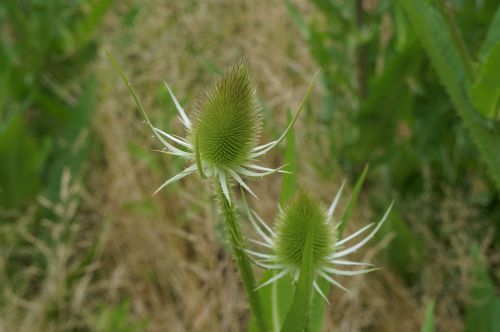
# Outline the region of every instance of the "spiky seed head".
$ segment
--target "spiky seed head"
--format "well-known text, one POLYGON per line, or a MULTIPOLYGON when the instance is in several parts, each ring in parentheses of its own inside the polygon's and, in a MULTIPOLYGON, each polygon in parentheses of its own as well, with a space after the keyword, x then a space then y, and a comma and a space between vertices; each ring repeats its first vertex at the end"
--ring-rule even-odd
POLYGON ((306 242, 307 235, 310 228, 314 226, 313 249, 313 265, 316 267, 323 264, 331 253, 337 237, 335 228, 327 216, 326 210, 322 203, 304 191, 300 191, 289 204, 278 216, 276 238, 276 252, 281 261, 296 267, 301 266, 303 252, 306 242))
POLYGON ((194 105, 193 126, 190 138, 194 147, 199 149, 199 154, 202 160, 213 166, 230 168, 239 165, 248 160, 253 148, 257 145, 261 131, 262 121, 254 84, 249 73, 247 62, 244 58, 227 69, 219 79, 211 83, 200 95, 194 105))

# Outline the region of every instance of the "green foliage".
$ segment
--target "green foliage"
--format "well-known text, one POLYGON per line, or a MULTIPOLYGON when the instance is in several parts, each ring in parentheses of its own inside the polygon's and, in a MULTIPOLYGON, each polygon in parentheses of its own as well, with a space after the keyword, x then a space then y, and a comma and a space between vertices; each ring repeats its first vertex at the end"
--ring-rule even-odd
POLYGON ((137 332, 144 331, 147 326, 147 321, 132 322, 129 316, 130 308, 130 303, 126 301, 114 307, 102 307, 100 311, 93 317, 92 330, 98 332, 137 332))
MULTIPOLYGON (((266 287, 259 288, 257 291, 260 295, 262 300, 267 322, 271 322, 271 327, 270 331, 275 332, 279 332, 286 316, 290 308, 293 298, 293 288, 289 285, 292 285, 292 275, 287 275, 277 281, 266 287)), ((260 279, 259 284, 263 284, 274 276, 277 273, 271 270, 265 271, 260 279)), ((249 326, 249 332, 256 332, 255 318, 252 316, 249 326)))
MULTIPOLYGON (((427 262, 426 250, 429 246, 406 218, 416 211, 427 211, 429 219, 419 221, 438 234, 445 248, 449 240, 441 232, 439 223, 433 224, 435 213, 442 210, 443 188, 469 196, 471 187, 479 182, 485 183, 492 195, 483 202, 484 217, 491 223, 496 223, 499 206, 496 198, 500 185, 500 129, 497 122, 491 120, 498 113, 497 65, 495 45, 499 39, 500 9, 496 1, 474 2, 454 2, 446 21, 427 1, 402 0, 398 2, 380 1, 376 7, 368 8, 356 6, 361 2, 319 1, 313 1, 325 24, 314 15, 304 16, 291 0, 286 3, 292 21, 308 44, 311 55, 323 69, 321 80, 323 87, 317 110, 317 119, 308 119, 315 128, 311 140, 321 145, 314 158, 321 173, 330 175, 332 163, 328 156, 338 156, 338 163, 353 176, 368 161, 372 167, 367 188, 372 205, 379 210, 384 199, 379 197, 381 192, 397 193, 397 208, 383 227, 381 237, 390 234, 396 235, 385 250, 386 258, 392 267, 405 277, 407 283, 415 282, 427 262), (471 57, 481 59, 476 72, 471 73, 476 77, 475 82, 469 82, 467 71, 473 67, 467 61, 467 48, 481 51, 471 57), (416 200, 431 192, 433 200, 426 200, 426 206, 415 207, 416 200), (384 26, 384 19, 390 22, 390 29, 384 26), (462 38, 465 43, 465 50, 461 49, 462 38), (482 158, 485 168, 477 161, 482 158), (363 94, 363 85, 369 86, 363 94), (323 151, 329 151, 324 158, 323 151)), ((485 232, 479 232, 476 236, 483 236, 485 232)))
POLYGON ((338 226, 339 238, 341 238, 343 234, 345 228, 351 217, 353 209, 358 199, 360 192, 369 170, 369 165, 366 165, 363 171, 357 180, 355 184, 352 192, 350 196, 345 209, 339 221, 340 225, 338 226))
MULTIPOLYGON (((95 34, 111 1, 80 0, 67 2, 30 0, 24 1, 7 0, 0 3, 0 25, 2 41, 0 45, 0 182, 0 210, 22 211, 23 217, 3 217, 0 224, 1 260, 0 300, 3 317, 11 316, 13 325, 38 317, 40 330, 62 329, 68 331, 83 312, 77 313, 69 303, 84 279, 90 279, 89 267, 94 263, 97 244, 90 241, 75 252, 80 221, 75 215, 79 208, 80 196, 79 187, 91 140, 88 136, 90 121, 97 94, 95 77, 89 65, 96 57, 95 34), (31 304, 18 309, 8 305, 7 293, 31 304), (33 313, 35 306, 39 312, 33 313)), ((86 293, 80 300, 85 301, 86 293)))
POLYGON ((294 297, 290 309, 287 314, 281 332, 298 332, 307 331, 309 328, 311 312, 311 303, 313 291, 313 284, 315 276, 314 265, 315 244, 317 243, 316 237, 322 230, 317 228, 320 224, 320 222, 310 224, 306 231, 306 235, 305 242, 302 248, 302 253, 300 268, 300 274, 295 291, 294 297))
POLYGON ((234 258, 237 264, 241 279, 243 283, 252 312, 254 314, 257 330, 261 332, 267 331, 269 326, 266 317, 261 297, 259 293, 255 292, 256 286, 255 277, 253 273, 250 260, 245 251, 245 245, 236 210, 234 205, 226 198, 221 185, 215 179, 214 184, 214 189, 221 213, 226 232, 227 239, 231 246, 234 258))
POLYGON ((8 0, 0 5, 0 12, 5 11, 5 20, 1 20, 9 36, 0 46, 0 66, 4 69, 0 73, 0 80, 8 92, 0 93, 0 118, 3 124, 0 128, 0 136, 9 139, 10 143, 2 139, 4 146, 0 156, 6 168, 0 177, 0 195, 7 198, 0 199, 0 207, 17 207, 30 201, 43 186, 47 185, 47 193, 52 199, 59 186, 59 180, 63 165, 70 168, 74 175, 80 171, 82 162, 85 158, 87 142, 84 136, 88 125, 96 94, 95 83, 91 75, 84 75, 86 64, 95 57, 95 44, 93 40, 97 27, 111 1, 75 1, 62 6, 53 1, 43 2, 33 0, 21 2, 8 0), (12 169, 12 163, 22 166, 16 170, 12 169), (67 87, 76 84, 80 87, 75 90, 67 87), (78 146, 74 146, 79 136, 81 141, 78 146))
POLYGON ((500 42, 497 42, 492 48, 488 55, 487 55, 481 70, 476 81, 470 88, 470 97, 475 108, 479 113, 488 118, 495 118, 499 116, 500 104, 499 106, 500 92, 500 81, 498 77, 500 72, 500 42))
POLYGON ((0 195, 0 206, 16 207, 23 203, 26 198, 32 197, 41 188, 41 170, 47 156, 49 145, 45 144, 40 147, 32 133, 28 131, 20 116, 10 118, 8 123, 5 124, 0 132, 0 182, 1 186, 0 195))
MULTIPOLYGON (((290 286, 292 283, 292 277, 287 275, 273 283, 268 287, 264 287, 257 290, 262 298, 265 313, 267 317, 267 321, 271 323, 271 331, 276 332, 280 331, 282 324, 291 304, 293 297, 293 291, 290 286)), ((280 195, 280 202, 281 206, 285 206, 288 202, 294 196, 297 185, 297 168, 298 170, 295 131, 293 126, 286 135, 286 145, 284 157, 284 162, 287 166, 286 170, 291 173, 286 173, 282 175, 282 181, 280 195)), ((264 272, 258 284, 262 284, 274 276, 276 272, 269 270, 264 272)), ((252 318, 249 327, 249 332, 255 332, 256 330, 254 317, 252 318)), ((292 121, 292 116, 289 110, 287 116, 288 121, 292 121)))
POLYGON ((419 272, 425 263, 424 248, 420 240, 411 230, 400 214, 396 211, 393 211, 390 216, 388 221, 384 225, 379 236, 381 237, 385 235, 392 234, 396 237, 388 244, 384 251, 387 261, 402 275, 409 277, 419 272))
POLYGON ((472 245, 472 256, 474 264, 472 274, 472 286, 469 292, 468 304, 465 313, 465 331, 472 332, 492 332, 499 331, 500 325, 498 318, 500 314, 499 297, 495 295, 495 287, 481 258, 479 249, 477 245, 472 245))
MULTIPOLYGON (((345 228, 351 218, 352 212, 358 201, 359 195, 369 171, 369 165, 366 165, 363 171, 356 181, 346 206, 339 220, 340 224, 337 230, 339 239, 342 238, 345 228)), ((325 301, 320 295, 315 292, 312 299, 312 304, 310 326, 310 332, 317 332, 322 331, 325 301)), ((323 279, 318 279, 318 285, 324 294, 329 294, 330 292, 331 285, 323 279)))
MULTIPOLYGON (((279 201, 282 206, 286 205, 289 199, 293 197, 297 186, 297 169, 298 171, 297 158, 296 144, 295 133, 295 129, 291 128, 288 133, 286 137, 286 147, 284 155, 284 162, 287 166, 285 171, 290 172, 282 175, 282 181, 279 201)), ((290 110, 287 113, 287 119, 289 123, 292 119, 292 116, 290 110)))
POLYGON ((452 101, 480 151, 481 155, 489 170, 490 175, 500 191, 500 156, 497 152, 500 144, 500 130, 496 124, 483 120, 473 109, 469 98, 466 92, 468 88, 465 65, 462 61, 459 51, 453 41, 445 23, 436 11, 425 2, 409 0, 399 0, 402 6, 409 17, 436 70, 452 101))
POLYGON ((66 35, 66 48, 68 53, 74 52, 86 46, 93 38, 104 16, 108 10, 113 0, 90 0, 82 4, 83 8, 83 15, 79 17, 73 25, 71 33, 66 35))
POLYGON ((434 315, 435 301, 430 301, 426 308, 424 323, 422 325, 421 332, 434 332, 435 330, 434 315))
POLYGON ((498 42, 500 39, 500 6, 498 6, 495 14, 490 24, 488 31, 479 51, 479 56, 482 61, 484 61, 491 50, 498 42))

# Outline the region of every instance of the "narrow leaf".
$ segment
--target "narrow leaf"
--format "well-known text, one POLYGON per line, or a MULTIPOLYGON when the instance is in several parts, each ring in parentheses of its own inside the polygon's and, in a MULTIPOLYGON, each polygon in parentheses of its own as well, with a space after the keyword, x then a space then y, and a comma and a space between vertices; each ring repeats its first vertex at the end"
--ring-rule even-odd
MULTIPOLYGON (((280 203, 283 207, 287 202, 293 195, 295 191, 297 183, 297 166, 296 149, 295 134, 295 130, 293 126, 287 134, 286 139, 286 148, 285 150, 284 163, 288 166, 284 169, 289 172, 282 175, 282 181, 280 197, 280 203)), ((287 122, 291 122, 292 116, 290 110, 288 110, 287 115, 287 122)))
MULTIPOLYGON (((346 207, 340 219, 341 224, 340 224, 338 229, 340 239, 344 229, 350 219, 353 209, 357 202, 360 192, 369 170, 369 165, 366 165, 362 173, 357 180, 346 207)), ((322 332, 325 302, 317 292, 314 292, 312 302, 310 325, 309 327, 311 332, 322 332)), ((323 278, 318 278, 318 284, 323 293, 328 296, 331 287, 330 283, 326 282, 323 278)))
POLYGON ((480 59, 483 60, 485 59, 487 55, 497 42, 500 41, 500 6, 498 6, 495 15, 492 20, 484 41, 480 49, 480 59))
POLYGON ((351 216, 353 208, 357 202, 360 191, 365 180, 369 169, 369 165, 367 164, 364 169, 361 175, 356 182, 351 195, 349 199, 346 207, 341 218, 341 222, 338 228, 339 237, 342 237, 343 232, 351 216))
POLYGON ((421 329, 421 332, 433 332, 435 331, 434 312, 435 305, 435 301, 433 300, 427 305, 424 322, 421 329))
POLYGON ((469 293, 468 304, 466 308, 465 319, 465 331, 470 332, 486 332, 495 331, 492 328, 495 323, 495 315, 496 303, 499 299, 495 297, 495 287, 481 258, 479 247, 475 244, 472 248, 473 267, 472 276, 472 286, 469 293))
MULTIPOLYGON (((277 332, 279 331, 287 313, 293 298, 293 293, 292 280, 291 276, 286 276, 266 287, 264 287, 258 290, 263 301, 264 311, 267 316, 267 321, 272 323, 272 331, 277 332)), ((297 163, 296 152, 295 129, 292 127, 286 135, 286 144, 284 162, 287 166, 285 170, 290 172, 282 175, 282 180, 280 198, 280 205, 285 206, 288 200, 294 196, 297 184, 297 163)), ((266 271, 258 283, 263 284, 277 273, 273 271, 266 271)), ((253 316, 249 326, 249 332, 256 332, 256 328, 253 316)), ((288 122, 292 121, 292 115, 289 109, 287 113, 288 122)))
POLYGON ((89 10, 77 21, 74 30, 73 36, 68 47, 67 52, 70 53, 85 46, 88 42, 92 40, 104 16, 112 3, 112 0, 96 0, 92 1, 89 1, 88 6, 89 10))
POLYGON ((311 304, 311 299, 313 291, 314 274, 313 259, 313 241, 316 228, 313 224, 308 229, 308 231, 302 255, 302 262, 300 272, 300 276, 297 285, 292 305, 286 317, 285 322, 282 328, 281 332, 301 332, 309 330, 309 324, 311 304))
POLYGON ((475 109, 484 116, 490 118, 494 118, 498 116, 499 107, 498 102, 500 98, 500 41, 498 41, 488 54, 476 81, 470 88, 470 96, 475 109))

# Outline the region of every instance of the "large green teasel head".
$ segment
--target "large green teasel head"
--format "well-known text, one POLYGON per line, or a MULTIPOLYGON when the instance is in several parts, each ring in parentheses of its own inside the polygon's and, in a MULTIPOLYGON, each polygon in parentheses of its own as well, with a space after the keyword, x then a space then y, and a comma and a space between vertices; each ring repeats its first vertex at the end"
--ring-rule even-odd
POLYGON ((257 146, 262 126, 262 117, 256 95, 256 88, 250 76, 247 60, 243 58, 238 62, 226 69, 222 76, 210 84, 200 95, 194 103, 192 115, 193 125, 190 137, 191 144, 195 147, 196 152, 203 161, 211 166, 230 169, 243 164, 250 159, 253 149, 257 146))
POLYGON ((285 263, 292 266, 300 267, 302 263, 303 251, 306 243, 306 239, 309 232, 313 232, 312 242, 313 244, 313 266, 318 266, 324 263, 332 252, 337 236, 334 226, 327 214, 327 210, 320 201, 304 191, 300 191, 296 197, 291 202, 278 216, 276 234, 276 253, 280 260, 285 263))

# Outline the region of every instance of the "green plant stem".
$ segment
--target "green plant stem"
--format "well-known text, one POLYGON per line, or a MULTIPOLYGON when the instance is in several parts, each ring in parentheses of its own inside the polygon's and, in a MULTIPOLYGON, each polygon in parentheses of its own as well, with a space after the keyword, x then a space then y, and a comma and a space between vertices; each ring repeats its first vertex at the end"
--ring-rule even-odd
MULTIPOLYGON (((238 269, 246 291, 250 306, 256 321, 256 324, 260 332, 267 332, 268 330, 261 299, 259 293, 255 291, 256 285, 255 278, 252 269, 250 260, 244 250, 244 242, 236 212, 234 207, 234 203, 229 203, 226 198, 219 183, 216 179, 214 183, 217 199, 219 203, 228 239, 232 248, 233 255, 238 266, 238 269)), ((231 191, 229 196, 232 196, 231 191)))
POLYGON ((446 0, 437 0, 439 11, 440 11, 449 30, 453 40, 456 46, 459 51, 460 56, 464 64, 469 81, 473 82, 475 77, 475 73, 472 59, 468 51, 460 31, 452 13, 451 8, 446 2, 446 0))

